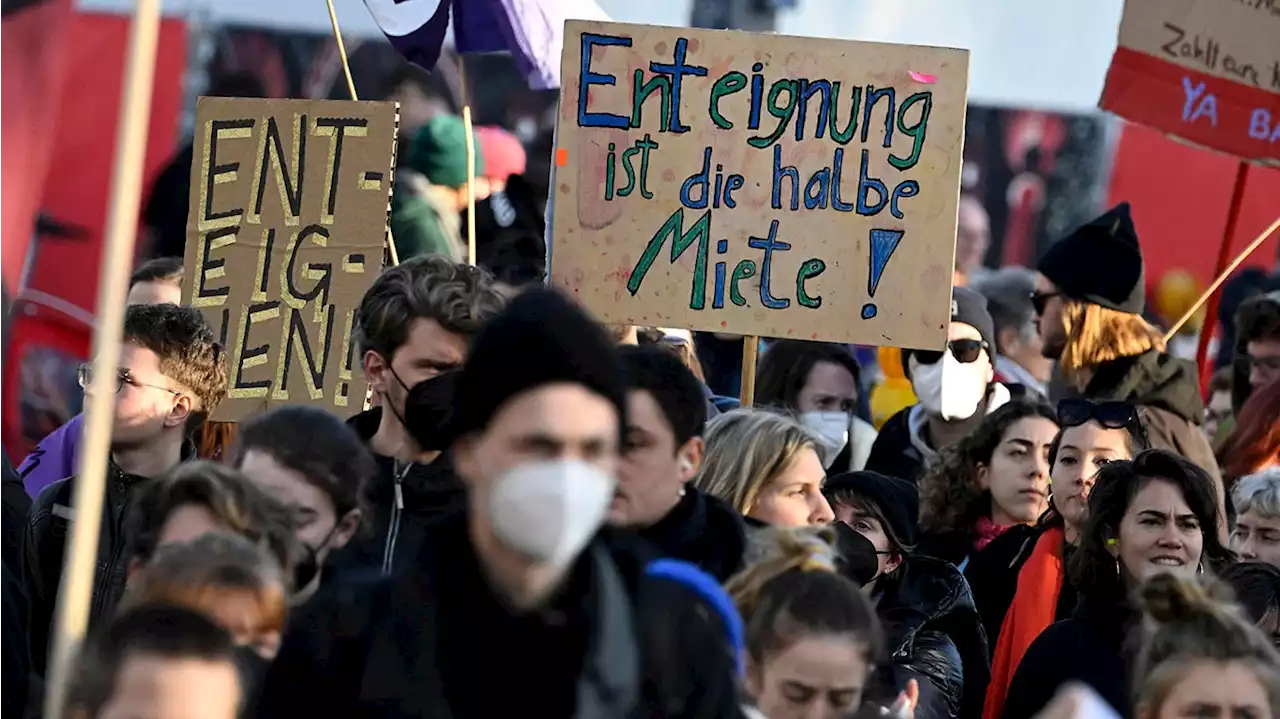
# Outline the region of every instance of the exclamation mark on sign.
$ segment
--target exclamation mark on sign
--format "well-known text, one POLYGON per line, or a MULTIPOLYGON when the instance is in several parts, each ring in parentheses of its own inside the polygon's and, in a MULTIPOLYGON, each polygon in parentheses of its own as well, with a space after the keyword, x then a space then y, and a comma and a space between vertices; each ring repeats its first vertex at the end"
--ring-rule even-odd
POLYGON ((343 325, 344 329, 341 350, 343 358, 343 363, 339 372, 339 382, 334 395, 334 405, 340 407, 347 407, 349 402, 350 387, 352 378, 352 364, 355 344, 352 340, 353 324, 356 310, 354 308, 347 311, 343 325))
MULTIPOLYGON (((872 229, 870 233, 870 269, 868 283, 868 294, 874 298, 878 285, 889 260, 897 248, 904 233, 902 230, 872 229)), ((876 317, 878 310, 876 304, 868 303, 861 308, 861 315, 863 319, 870 319, 876 317)))

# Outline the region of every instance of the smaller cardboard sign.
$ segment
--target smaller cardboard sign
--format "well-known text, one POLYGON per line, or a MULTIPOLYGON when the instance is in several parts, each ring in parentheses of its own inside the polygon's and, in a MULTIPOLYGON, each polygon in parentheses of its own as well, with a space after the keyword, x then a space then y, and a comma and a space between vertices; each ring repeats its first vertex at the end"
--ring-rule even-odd
POLYGON ((1269 0, 1126 0, 1117 47, 1099 107, 1184 140, 1264 164, 1280 164, 1280 3, 1269 0))
POLYGON ((606 323, 675 327, 748 335, 938 349, 945 345, 950 304, 967 89, 968 52, 960 49, 855 42, 699 29, 571 21, 566 24, 552 200, 554 256, 551 278, 606 323))
POLYGON ((229 393, 212 419, 234 421, 277 404, 310 404, 345 413, 359 410, 366 391, 351 333, 358 304, 380 271, 387 232, 398 123, 396 103, 203 97, 198 100, 183 292, 185 301, 202 312, 219 333, 228 358, 229 393))

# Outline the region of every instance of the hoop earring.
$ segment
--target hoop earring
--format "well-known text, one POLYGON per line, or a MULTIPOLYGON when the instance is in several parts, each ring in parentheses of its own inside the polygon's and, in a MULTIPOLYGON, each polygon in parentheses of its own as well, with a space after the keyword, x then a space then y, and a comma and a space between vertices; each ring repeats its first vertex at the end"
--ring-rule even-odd
POLYGON ((1204 568, 1202 560, 1201 562, 1198 562, 1197 569, 1197 575, 1203 575, 1204 571, 1204 568))
POLYGON ((1116 578, 1119 580, 1121 577, 1121 572, 1120 561, 1118 557, 1115 558, 1116 578))

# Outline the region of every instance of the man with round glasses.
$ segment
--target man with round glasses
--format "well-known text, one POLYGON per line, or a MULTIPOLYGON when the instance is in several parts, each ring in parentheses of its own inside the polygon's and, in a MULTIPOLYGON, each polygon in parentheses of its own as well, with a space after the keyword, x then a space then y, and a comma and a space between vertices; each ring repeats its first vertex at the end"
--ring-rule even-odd
POLYGON ((930 459, 939 451, 971 433, 986 415, 1013 399, 1027 394, 1026 388, 1019 385, 1005 385, 995 381, 994 356, 994 324, 983 295, 966 288, 956 287, 953 291, 947 348, 942 351, 904 350, 904 367, 919 402, 892 416, 881 429, 867 461, 867 470, 916 482, 930 459))
MULTIPOLYGON (((212 328, 197 310, 168 304, 130 306, 126 310, 118 375, 110 378, 95 378, 86 364, 77 374, 88 404, 107 393, 115 394, 109 466, 90 619, 95 620, 110 614, 123 592, 130 552, 125 551, 124 520, 137 490, 147 479, 160 476, 196 454, 188 436, 205 415, 213 411, 227 393, 225 361, 212 328)), ((23 539, 22 580, 30 601, 29 629, 33 662, 39 674, 43 669, 62 570, 65 544, 76 510, 73 504, 75 476, 54 482, 42 490, 33 505, 23 539)))

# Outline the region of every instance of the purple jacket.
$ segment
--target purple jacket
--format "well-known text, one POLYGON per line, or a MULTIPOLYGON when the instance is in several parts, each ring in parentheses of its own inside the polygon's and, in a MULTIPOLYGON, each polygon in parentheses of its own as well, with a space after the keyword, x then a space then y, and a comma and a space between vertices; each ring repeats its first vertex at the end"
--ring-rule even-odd
POLYGON ((25 458, 18 471, 23 480, 27 493, 34 498, 47 486, 59 480, 72 476, 75 472, 76 453, 82 432, 83 414, 77 415, 40 441, 36 448, 25 458))

